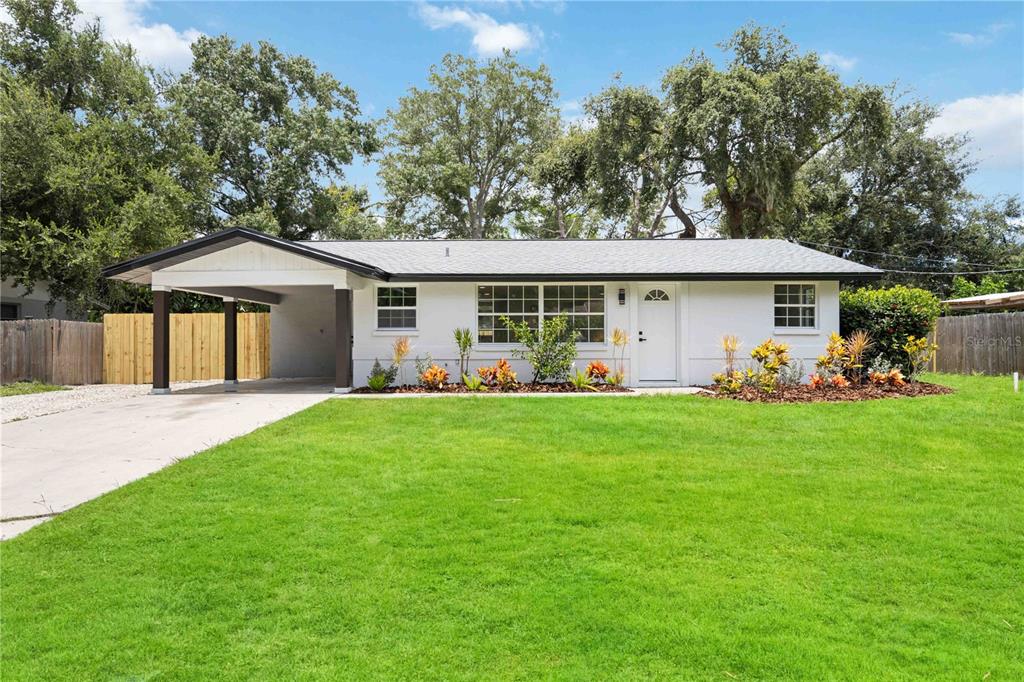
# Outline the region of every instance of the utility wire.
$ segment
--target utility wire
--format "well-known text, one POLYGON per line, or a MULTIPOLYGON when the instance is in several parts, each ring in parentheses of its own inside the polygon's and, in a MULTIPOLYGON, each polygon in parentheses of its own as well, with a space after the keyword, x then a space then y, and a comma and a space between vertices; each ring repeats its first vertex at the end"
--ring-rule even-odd
POLYGON ((979 275, 1024 272, 1024 268, 1006 269, 999 269, 975 271, 944 272, 942 271, 919 271, 897 270, 882 268, 877 268, 885 272, 900 274, 928 275, 945 276, 979 275))
MULTIPOLYGON (((840 246, 818 243, 806 240, 793 238, 792 241, 798 242, 802 244, 842 251, 847 251, 882 256, 890 258, 899 258, 908 260, 923 261, 942 263, 949 263, 949 259, 935 259, 873 251, 866 250, 850 247, 840 246)), ((957 261, 956 265, 962 265, 997 268, 999 265, 988 263, 978 263, 962 261, 957 261)))

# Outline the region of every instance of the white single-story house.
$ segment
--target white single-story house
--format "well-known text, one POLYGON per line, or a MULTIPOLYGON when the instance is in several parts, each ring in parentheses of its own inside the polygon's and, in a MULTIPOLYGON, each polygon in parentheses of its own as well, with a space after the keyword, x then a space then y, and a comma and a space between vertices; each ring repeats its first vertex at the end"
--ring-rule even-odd
MULTIPOLYGON (((503 314, 536 327, 546 316, 566 313, 579 333, 579 366, 597 358, 613 366, 612 329, 621 327, 630 336, 623 360, 629 386, 704 385, 724 364, 719 340, 727 333, 739 336, 747 350, 769 337, 790 343, 792 356, 813 365, 831 332, 839 329, 839 282, 878 278, 882 271, 782 240, 497 240, 291 241, 236 227, 106 268, 105 276, 152 287, 154 294, 154 392, 169 391, 168 322, 170 292, 180 290, 224 298, 226 317, 226 383, 235 383, 234 320, 236 299, 271 305, 271 375, 275 377, 334 377, 337 392, 364 385, 376 357, 387 362, 395 336, 409 336, 412 357, 429 354, 457 379, 458 359, 453 330, 469 327, 475 339, 472 368, 511 357, 515 346, 499 319, 503 314)), ((513 360, 522 381, 532 377, 527 364, 513 360)))

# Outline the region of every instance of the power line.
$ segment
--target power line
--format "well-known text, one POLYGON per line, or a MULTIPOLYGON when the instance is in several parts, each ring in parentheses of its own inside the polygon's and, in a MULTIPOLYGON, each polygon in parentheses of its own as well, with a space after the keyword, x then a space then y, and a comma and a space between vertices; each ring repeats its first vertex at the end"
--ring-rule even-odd
POLYGON ((897 270, 882 268, 878 268, 886 273, 904 274, 925 275, 948 276, 979 275, 1024 272, 1024 268, 1004 269, 998 269, 974 271, 945 272, 941 271, 919 271, 897 270))
MULTIPOLYGON (((892 258, 899 258, 907 260, 923 261, 941 263, 949 263, 949 259, 936 259, 873 251, 850 247, 825 244, 799 239, 793 238, 792 241, 821 248, 827 248, 835 250, 856 252, 892 258)), ((956 265, 964 265, 982 267, 999 267, 998 265, 989 263, 978 263, 962 261, 957 261, 956 265)))

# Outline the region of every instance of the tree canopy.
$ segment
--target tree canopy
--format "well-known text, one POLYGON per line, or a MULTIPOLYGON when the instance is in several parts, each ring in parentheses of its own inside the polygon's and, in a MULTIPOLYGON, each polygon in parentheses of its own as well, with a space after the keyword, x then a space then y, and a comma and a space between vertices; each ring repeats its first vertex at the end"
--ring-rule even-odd
POLYGON ((545 66, 532 70, 520 64, 506 51, 502 56, 480 62, 469 57, 447 54, 440 65, 431 69, 426 88, 412 88, 387 115, 386 151, 380 161, 380 178, 387 197, 389 227, 397 233, 410 235, 482 238, 507 235, 509 218, 526 206, 529 164, 557 132, 557 114, 552 80, 545 66))
POLYGON ((193 123, 196 142, 216 162, 215 187, 211 201, 217 212, 209 229, 221 222, 250 225, 293 239, 308 239, 317 235, 334 236, 339 205, 324 181, 341 182, 345 168, 357 154, 367 156, 378 149, 374 126, 361 120, 356 93, 326 73, 320 72, 308 58, 283 54, 268 42, 238 45, 226 36, 200 38, 192 45, 193 61, 189 71, 164 84, 164 96, 183 111, 193 123))
POLYGON ((508 52, 487 61, 448 54, 378 122, 364 119, 356 92, 303 56, 285 54, 269 43, 239 44, 227 36, 202 37, 193 44, 193 64, 181 75, 153 73, 128 46, 109 42, 96 22, 83 21, 73 0, 2 0, 11 20, 0 24, 0 125, 3 190, 0 194, 0 247, 5 275, 25 285, 48 281, 51 295, 97 311, 145 306, 149 293, 99 279, 101 266, 232 225, 242 225, 294 239, 424 237, 520 238, 782 237, 887 269, 886 281, 912 283, 945 293, 953 286, 950 272, 972 272, 955 287, 1024 286, 1022 272, 984 272, 1024 268, 1024 226, 1019 196, 980 198, 966 184, 974 170, 964 137, 930 133, 937 109, 891 87, 845 83, 813 52, 802 52, 779 31, 748 24, 720 45, 725 62, 697 52, 665 71, 660 91, 622 82, 618 76, 583 103, 584 119, 568 125, 560 119, 554 82, 546 66, 526 67, 508 52), (378 160, 380 196, 346 183, 345 169, 359 157, 378 160))

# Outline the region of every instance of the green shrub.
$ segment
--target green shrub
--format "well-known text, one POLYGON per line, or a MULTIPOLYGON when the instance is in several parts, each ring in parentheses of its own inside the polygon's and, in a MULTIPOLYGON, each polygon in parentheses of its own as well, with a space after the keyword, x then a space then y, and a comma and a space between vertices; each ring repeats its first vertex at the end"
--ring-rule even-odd
POLYGON ((524 322, 517 323, 505 316, 500 319, 524 348, 514 350, 513 355, 529 362, 534 371, 533 382, 542 382, 546 381, 561 382, 566 381, 577 355, 576 340, 579 335, 578 331, 569 329, 568 318, 565 314, 543 319, 539 330, 534 331, 524 322))
POLYGON ((892 364, 906 369, 908 358, 903 346, 909 336, 921 337, 926 336, 933 330, 935 322, 942 311, 942 304, 935 295, 923 289, 896 286, 886 289, 874 289, 864 288, 853 291, 842 291, 840 295, 840 323, 842 334, 847 335, 858 330, 867 331, 874 343, 863 359, 865 365, 880 357, 892 364))
POLYGON ((383 368, 379 360, 375 360, 367 380, 367 385, 370 390, 376 392, 381 392, 393 382, 397 374, 397 367, 393 365, 387 369, 383 368))
POLYGON ((576 391, 597 391, 594 380, 588 373, 582 371, 576 370, 574 374, 570 376, 570 380, 576 391))

